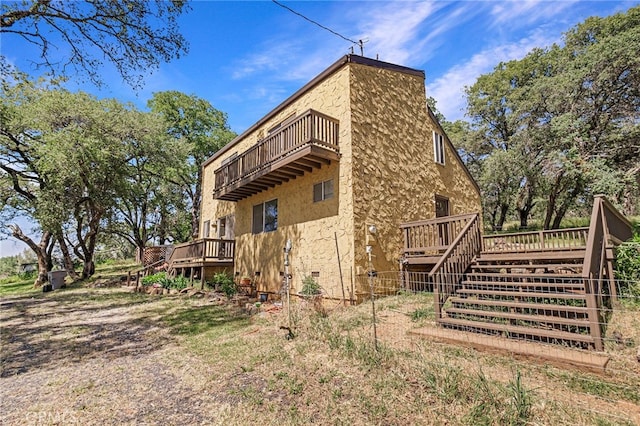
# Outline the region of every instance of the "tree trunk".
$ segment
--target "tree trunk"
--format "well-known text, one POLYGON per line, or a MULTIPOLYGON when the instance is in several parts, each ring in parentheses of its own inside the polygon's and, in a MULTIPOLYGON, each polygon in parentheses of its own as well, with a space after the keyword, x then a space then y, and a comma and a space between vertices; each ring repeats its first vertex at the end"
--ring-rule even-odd
POLYGON ((34 287, 41 287, 44 283, 48 282, 48 269, 47 260, 46 256, 43 256, 37 253, 38 271, 38 275, 34 283, 34 287))
POLYGON ((528 219, 535 204, 534 195, 534 182, 531 178, 527 178, 525 184, 521 189, 519 193, 517 205, 517 209, 520 221, 520 229, 526 229, 528 226, 528 219))
POLYGON ((509 205, 504 203, 500 205, 500 210, 499 215, 498 222, 496 225, 496 230, 502 230, 504 225, 504 223, 506 220, 507 214, 509 209, 509 205))
POLYGON ((93 260, 93 255, 91 254, 90 256, 86 256, 85 260, 83 264, 82 278, 88 278, 92 276, 95 272, 95 264, 93 260))
POLYGON ((100 225, 100 221, 104 214, 104 209, 99 206, 90 198, 86 198, 79 201, 76 205, 74 212, 74 216, 76 220, 76 238, 78 242, 78 247, 74 247, 74 251, 83 261, 83 269, 81 279, 87 279, 95 273, 94 254, 100 225), (85 227, 89 229, 85 235, 82 234, 85 227), (85 214, 88 219, 88 223, 84 224, 85 214))
POLYGON ((543 225, 543 229, 546 230, 550 229, 553 217, 555 212, 558 195, 556 191, 556 184, 548 193, 548 198, 543 225))
POLYGON ((72 259, 67 245, 61 232, 60 232, 57 238, 58 244, 61 250, 63 257, 64 264, 68 274, 75 280, 78 276, 74 268, 73 260, 72 259))
POLYGON ((42 233, 40 243, 36 244, 31 238, 24 234, 20 227, 17 224, 9 225, 13 237, 27 244, 32 251, 36 254, 38 265, 38 275, 34 283, 34 287, 39 287, 48 281, 48 262, 47 249, 50 243, 52 236, 50 232, 46 231, 42 233))

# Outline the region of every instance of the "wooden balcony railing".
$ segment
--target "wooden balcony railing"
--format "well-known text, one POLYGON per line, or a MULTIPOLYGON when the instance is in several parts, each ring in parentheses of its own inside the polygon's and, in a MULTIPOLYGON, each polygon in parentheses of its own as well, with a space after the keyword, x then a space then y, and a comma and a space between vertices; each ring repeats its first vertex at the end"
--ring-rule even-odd
POLYGON ((276 132, 268 136, 215 171, 215 181, 214 198, 236 201, 294 178, 339 158, 338 134, 339 130, 338 121, 314 110, 309 110, 276 132))
POLYGON ((428 263, 435 264, 443 253, 448 249, 450 245, 470 221, 477 215, 475 214, 465 214, 461 215, 449 216, 429 220, 404 223, 400 225, 404 239, 403 255, 408 263, 428 263))
POLYGON ((168 262, 170 268, 175 268, 184 265, 196 265, 205 266, 205 264, 224 263, 233 262, 235 251, 235 240, 229 240, 208 238, 204 238, 176 245, 172 252, 168 262))
POLYGON ((587 243, 587 239, 589 228, 573 228, 569 229, 548 230, 483 236, 484 253, 505 253, 520 252, 524 253, 531 252, 562 250, 585 250, 587 243))

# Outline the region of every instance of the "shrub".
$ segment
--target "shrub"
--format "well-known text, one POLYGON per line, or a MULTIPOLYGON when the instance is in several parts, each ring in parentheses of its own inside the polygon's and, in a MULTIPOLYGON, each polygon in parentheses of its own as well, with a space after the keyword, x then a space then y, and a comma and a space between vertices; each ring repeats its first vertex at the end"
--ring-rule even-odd
POLYGON ((233 297, 234 295, 238 293, 238 288, 232 276, 225 271, 214 274, 212 280, 212 284, 217 287, 229 298, 233 297))
POLYGON ((176 279, 171 280, 170 288, 181 290, 188 287, 189 283, 189 280, 185 277, 181 275, 174 278, 176 279))
POLYGON ((622 292, 631 296, 640 296, 640 234, 636 234, 632 239, 621 244, 616 251, 615 279, 621 280, 620 286, 622 292))
POLYGON ((161 284, 163 280, 167 279, 166 274, 165 272, 159 272, 154 274, 146 276, 142 278, 142 283, 144 286, 148 286, 156 283, 160 283, 161 284))
POLYGON ((304 296, 312 296, 321 294, 321 288, 319 284, 314 277, 307 275, 303 278, 302 284, 302 288, 300 294, 304 296))

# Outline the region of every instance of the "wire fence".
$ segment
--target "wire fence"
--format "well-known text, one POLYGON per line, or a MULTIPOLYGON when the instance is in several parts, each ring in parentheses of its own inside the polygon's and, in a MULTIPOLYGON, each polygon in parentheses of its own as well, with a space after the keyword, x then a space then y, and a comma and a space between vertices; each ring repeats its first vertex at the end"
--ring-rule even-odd
MULTIPOLYGON (((439 303, 438 290, 426 272, 405 272, 392 271, 352 276, 351 302, 358 303, 360 332, 374 347, 393 348, 413 354, 422 361, 445 371, 457 368, 452 360, 434 353, 448 353, 441 348, 462 348, 482 354, 497 354, 520 371, 526 371, 528 381, 534 383, 553 381, 597 399, 602 404, 593 404, 586 400, 576 401, 575 405, 593 416, 619 422, 640 422, 640 411, 632 415, 610 409, 620 401, 640 405, 640 283, 631 281, 588 280, 573 272, 546 274, 541 273, 519 274, 469 274, 458 277, 456 291, 439 303)), ((324 312, 330 312, 350 303, 348 290, 345 299, 331 297, 324 301, 324 312)), ((324 276, 323 288, 336 290, 335 280, 340 277, 324 276)), ((477 363, 475 369, 483 374, 492 368, 477 363)))

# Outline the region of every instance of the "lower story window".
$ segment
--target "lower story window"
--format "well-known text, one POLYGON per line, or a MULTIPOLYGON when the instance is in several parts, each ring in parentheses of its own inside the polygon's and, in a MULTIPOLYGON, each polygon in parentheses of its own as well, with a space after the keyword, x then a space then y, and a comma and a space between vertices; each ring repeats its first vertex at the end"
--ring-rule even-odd
POLYGON ((276 199, 253 206, 253 214, 252 233, 257 234, 257 233, 274 231, 277 229, 278 217, 278 206, 277 199, 276 199))
POLYGON ((333 180, 331 179, 314 185, 313 190, 313 201, 316 202, 322 201, 333 197, 333 180))

